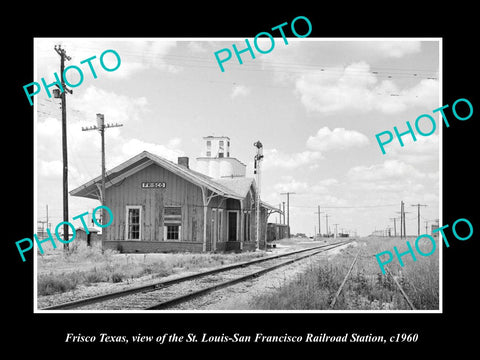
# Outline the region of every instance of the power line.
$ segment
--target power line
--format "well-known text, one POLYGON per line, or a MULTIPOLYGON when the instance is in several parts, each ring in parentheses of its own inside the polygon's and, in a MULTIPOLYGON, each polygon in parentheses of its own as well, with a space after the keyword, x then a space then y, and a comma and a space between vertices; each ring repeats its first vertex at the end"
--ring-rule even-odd
MULTIPOLYGON (((240 66, 231 68, 230 71, 248 71, 265 72, 274 71, 279 72, 300 73, 316 71, 316 74, 340 74, 345 75, 345 66, 341 67, 337 66, 325 66, 324 64, 277 62, 271 62, 267 60, 263 60, 261 64, 250 62, 245 62, 240 66)), ((160 65, 194 68, 209 68, 213 70, 217 70, 217 65, 212 57, 201 57, 193 55, 187 55, 165 54, 144 50, 136 52, 131 50, 122 50, 122 56, 135 58, 143 60, 156 60, 152 65, 158 64, 159 60, 167 61, 160 65), (167 62, 169 60, 181 63, 175 63, 167 62)), ((438 70, 403 68, 392 68, 373 67, 366 71, 359 69, 349 68, 347 76, 363 76, 367 74, 388 78, 413 78, 438 80, 438 70)), ((96 51, 98 48, 78 47, 77 49, 96 51)))
MULTIPOLYGON (((370 208, 374 208, 389 207, 398 206, 398 204, 380 204, 378 205, 366 205, 346 206, 322 206, 323 209, 343 209, 370 208)), ((310 206, 308 205, 304 206, 300 205, 292 205, 292 207, 298 208, 302 208, 317 209, 317 206, 310 206)))

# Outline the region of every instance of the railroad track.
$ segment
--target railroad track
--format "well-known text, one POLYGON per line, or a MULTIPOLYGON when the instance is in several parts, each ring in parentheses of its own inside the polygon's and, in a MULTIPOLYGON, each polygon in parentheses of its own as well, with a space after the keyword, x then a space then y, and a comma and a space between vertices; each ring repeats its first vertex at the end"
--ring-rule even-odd
POLYGON ((309 248, 229 265, 198 273, 174 279, 161 281, 155 283, 70 302, 44 308, 41 310, 66 310, 70 309, 83 310, 155 310, 166 309, 173 306, 193 299, 223 288, 258 277, 268 272, 340 246, 350 243, 352 239, 336 243, 309 248))

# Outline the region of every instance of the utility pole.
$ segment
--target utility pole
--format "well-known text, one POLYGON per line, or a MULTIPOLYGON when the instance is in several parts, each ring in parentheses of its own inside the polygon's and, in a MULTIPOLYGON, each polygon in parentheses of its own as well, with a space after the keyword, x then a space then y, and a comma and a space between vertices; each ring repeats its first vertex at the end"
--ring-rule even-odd
POLYGON ((289 217, 290 219, 289 212, 289 196, 292 194, 296 194, 293 192, 283 192, 285 193, 280 193, 280 195, 287 195, 287 222, 288 234, 288 238, 290 238, 290 234, 289 217))
POLYGON ((329 237, 329 233, 328 220, 328 215, 329 214, 325 213, 326 223, 326 228, 327 234, 326 232, 327 236, 328 237, 329 237))
POLYGON ((390 218, 388 219, 393 220, 394 224, 394 234, 395 238, 397 236, 396 229, 396 219, 398 218, 393 217, 395 218, 390 218))
POLYGON ((421 206, 425 207, 428 205, 423 205, 419 203, 418 204, 410 205, 412 206, 416 206, 418 209, 418 224, 417 228, 418 234, 417 236, 420 236, 420 208, 421 206))
POLYGON ((405 202, 401 201, 400 220, 400 235, 401 239, 402 237, 406 238, 406 231, 405 216, 404 203, 405 202))
POLYGON ((285 214, 285 203, 284 201, 282 202, 283 208, 283 219, 282 224, 283 224, 287 223, 285 221, 286 212, 285 214))
POLYGON ((403 233, 403 237, 406 238, 405 218, 404 209, 404 203, 405 202, 401 201, 401 228, 403 233))
POLYGON ((320 211, 320 205, 318 205, 318 211, 314 213, 317 214, 318 214, 318 221, 319 235, 321 238, 321 213, 325 213, 320 211))
POLYGON ((257 180, 257 189, 256 212, 256 248, 259 249, 260 233, 260 193, 261 187, 260 180, 261 182, 260 172, 261 174, 260 168, 260 164, 263 157, 263 147, 262 142, 258 141, 253 144, 257 149, 257 153, 254 158, 254 174, 256 174, 257 180))
POLYGON ((68 242, 69 238, 68 213, 68 167, 67 144, 66 112, 66 90, 72 95, 72 91, 67 89, 63 75, 65 68, 65 59, 69 61, 72 59, 66 54, 65 49, 62 49, 60 45, 54 47, 55 50, 60 57, 61 86, 61 90, 54 91, 54 97, 61 99, 62 127, 62 146, 63 168, 63 220, 64 224, 63 226, 64 240, 65 242, 63 246, 64 250, 68 250, 69 246, 68 242))
MULTIPOLYGON (((105 183, 105 138, 104 134, 106 128, 119 127, 123 126, 123 124, 104 124, 104 114, 96 114, 97 126, 82 127, 82 131, 86 131, 97 130, 101 133, 101 142, 102 174, 101 187, 100 198, 102 206, 105 206, 105 198, 106 194, 105 183)), ((102 209, 102 219, 101 223, 104 224, 105 222, 105 209, 102 209)))

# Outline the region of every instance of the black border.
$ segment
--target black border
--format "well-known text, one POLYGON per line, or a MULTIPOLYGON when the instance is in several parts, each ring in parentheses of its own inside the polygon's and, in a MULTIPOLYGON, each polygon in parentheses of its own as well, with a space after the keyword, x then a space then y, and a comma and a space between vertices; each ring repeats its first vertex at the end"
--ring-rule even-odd
POLYGON ((306 351, 327 349, 365 351, 374 356, 380 351, 386 351, 382 356, 393 355, 398 346, 409 347, 409 355, 425 350, 429 355, 448 348, 467 350, 474 347, 476 323, 472 323, 476 305, 475 284, 478 228, 478 211, 474 206, 478 196, 474 186, 477 181, 475 149, 479 108, 478 92, 474 87, 478 79, 474 7, 462 4, 434 5, 439 9, 421 9, 418 4, 396 3, 383 5, 379 8, 371 4, 338 4, 336 9, 317 2, 312 6, 294 9, 294 4, 274 3, 261 12, 258 5, 243 3, 225 3, 210 7, 203 5, 196 9, 186 2, 181 9, 172 10, 159 3, 127 4, 111 3, 105 8, 76 4, 67 10, 59 4, 35 5, 38 9, 23 9, 15 27, 4 24, 4 33, 12 39, 4 56, 8 84, 3 93, 8 115, 4 119, 4 153, 6 182, 2 185, 9 195, 5 217, 4 228, 6 232, 4 244, 7 280, 4 292, 8 294, 4 318, 9 327, 4 344, 11 350, 25 351, 25 345, 34 350, 33 357, 46 350, 53 358, 102 350, 121 353, 143 350, 158 351, 157 356, 187 354, 196 355, 208 349, 222 355, 248 353, 255 349, 282 351, 287 348, 302 350, 301 354, 322 355, 306 351), (14 241, 32 236, 33 212, 33 111, 26 101, 22 86, 33 80, 33 37, 184 37, 252 37, 260 32, 300 15, 308 17, 313 25, 312 37, 443 37, 443 104, 451 104, 459 98, 467 98, 474 106, 474 116, 467 121, 450 121, 451 127, 443 129, 443 224, 452 224, 457 218, 468 218, 475 228, 473 238, 463 242, 452 240, 450 249, 444 248, 443 273, 444 314, 113 314, 33 314, 33 256, 29 254, 25 263, 21 262, 14 241), (120 335, 158 335, 164 332, 182 334, 207 332, 212 335, 231 334, 254 335, 257 331, 269 335, 304 335, 308 332, 342 335, 346 332, 370 333, 388 336, 403 332, 420 334, 418 343, 386 344, 224 344, 108 344, 64 343, 66 332, 88 334, 104 332, 120 335))

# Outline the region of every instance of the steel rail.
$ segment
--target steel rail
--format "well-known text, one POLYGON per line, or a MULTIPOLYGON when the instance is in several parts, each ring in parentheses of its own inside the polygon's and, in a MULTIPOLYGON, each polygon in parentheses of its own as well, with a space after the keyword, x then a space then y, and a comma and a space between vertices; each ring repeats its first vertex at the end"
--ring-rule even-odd
POLYGON ((360 253, 361 249, 357 252, 357 253, 348 271, 343 280, 334 297, 330 305, 330 308, 333 309, 337 300, 337 299, 341 292, 349 276, 352 271, 355 264, 360 253))
POLYGON ((39 310, 62 310, 73 309, 84 306, 137 293, 157 290, 171 285, 218 273, 267 261, 274 259, 323 248, 337 244, 344 244, 353 240, 349 240, 338 243, 324 245, 298 250, 292 252, 280 254, 259 259, 232 264, 197 273, 176 278, 175 279, 160 281, 153 284, 143 285, 131 288, 91 297, 42 308, 39 310))
POLYGON ((410 300, 402 287, 394 276, 386 266, 384 266, 386 272, 393 280, 397 286, 401 293, 412 310, 416 310, 415 306, 413 304, 410 300))
POLYGON ((288 260, 267 268, 259 270, 249 274, 233 279, 193 292, 162 302, 147 308, 144 310, 156 310, 165 309, 207 294, 220 289, 227 287, 255 278, 273 270, 315 255, 349 243, 350 241, 345 241, 341 243, 329 244, 331 248, 318 250, 312 253, 301 256, 300 257, 288 260))

